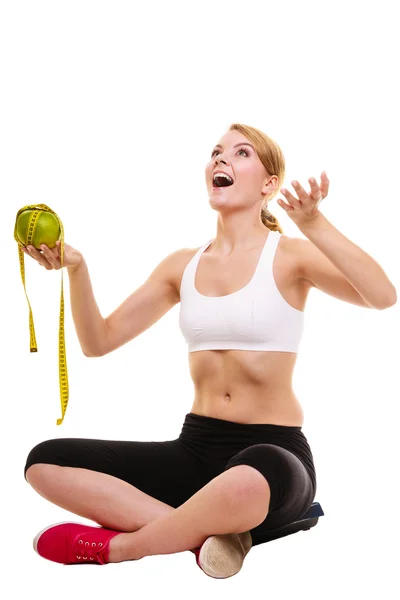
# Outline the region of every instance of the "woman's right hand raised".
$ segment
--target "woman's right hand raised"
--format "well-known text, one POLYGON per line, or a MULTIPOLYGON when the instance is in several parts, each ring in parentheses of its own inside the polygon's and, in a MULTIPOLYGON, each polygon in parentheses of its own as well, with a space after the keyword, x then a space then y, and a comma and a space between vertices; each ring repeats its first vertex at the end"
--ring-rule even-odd
MULTIPOLYGON (((56 245, 53 249, 49 249, 46 245, 41 245, 41 251, 38 250, 32 245, 22 248, 25 254, 32 257, 34 259, 42 266, 43 266, 48 270, 57 270, 61 269, 61 262, 60 258, 61 246, 61 241, 57 241, 56 245)), ((64 246, 63 267, 74 269, 80 265, 83 260, 83 257, 81 253, 69 245, 64 242, 64 246)))

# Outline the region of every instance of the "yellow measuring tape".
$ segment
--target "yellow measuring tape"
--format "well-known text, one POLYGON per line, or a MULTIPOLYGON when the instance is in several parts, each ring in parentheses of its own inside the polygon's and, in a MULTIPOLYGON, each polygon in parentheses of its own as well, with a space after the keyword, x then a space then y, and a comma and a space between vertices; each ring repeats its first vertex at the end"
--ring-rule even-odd
POLYGON ((18 211, 14 231, 14 237, 18 244, 19 259, 21 276, 29 308, 30 351, 31 352, 38 352, 37 346, 32 311, 30 303, 27 295, 25 281, 24 254, 22 248, 29 245, 33 245, 32 241, 35 233, 38 220, 43 211, 51 212, 57 219, 59 223, 61 234, 61 252, 60 256, 61 266, 61 292, 60 309, 59 332, 59 369, 60 393, 62 417, 57 420, 57 425, 61 425, 64 419, 68 403, 69 392, 64 333, 64 307, 63 284, 64 233, 64 231, 62 223, 57 214, 45 204, 38 204, 25 206, 18 211), (19 215, 26 210, 32 210, 26 230, 26 240, 21 240, 17 234, 17 224, 19 215))

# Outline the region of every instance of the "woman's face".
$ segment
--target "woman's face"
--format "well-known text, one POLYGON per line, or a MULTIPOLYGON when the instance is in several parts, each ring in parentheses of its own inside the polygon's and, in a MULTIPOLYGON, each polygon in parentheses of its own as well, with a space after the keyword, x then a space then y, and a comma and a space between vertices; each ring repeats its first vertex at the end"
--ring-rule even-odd
POLYGON ((206 183, 210 200, 218 205, 247 206, 252 206, 256 203, 263 203, 265 199, 265 194, 272 191, 275 183, 267 173, 250 141, 240 132, 233 130, 226 133, 212 150, 210 158, 205 171, 206 183), (215 171, 222 171, 232 178, 234 184, 224 187, 217 187, 219 182, 214 183, 214 175, 215 171), (270 182, 269 186, 265 185, 270 182))

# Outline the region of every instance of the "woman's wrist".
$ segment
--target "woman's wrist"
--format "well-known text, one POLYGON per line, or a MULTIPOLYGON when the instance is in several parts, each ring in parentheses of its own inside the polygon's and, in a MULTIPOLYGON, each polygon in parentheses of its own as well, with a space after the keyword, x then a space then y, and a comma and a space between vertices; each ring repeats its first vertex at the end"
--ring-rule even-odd
POLYGON ((77 272, 83 266, 85 262, 83 256, 82 256, 79 262, 71 266, 67 267, 67 270, 69 274, 71 274, 77 272))

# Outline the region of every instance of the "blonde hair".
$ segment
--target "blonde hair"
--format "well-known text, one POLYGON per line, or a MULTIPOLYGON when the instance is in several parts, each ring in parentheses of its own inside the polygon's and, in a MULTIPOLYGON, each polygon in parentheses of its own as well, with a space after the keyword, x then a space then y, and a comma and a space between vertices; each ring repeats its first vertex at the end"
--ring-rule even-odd
POLYGON ((242 134, 253 143, 258 156, 265 168, 268 175, 276 175, 278 178, 278 185, 275 191, 267 196, 267 201, 262 208, 261 213, 261 219, 263 224, 272 231, 278 231, 283 235, 283 231, 276 217, 271 214, 267 208, 268 202, 276 196, 283 184, 285 176, 285 159, 282 151, 278 144, 263 132, 255 128, 241 124, 232 124, 228 130, 235 130, 242 134))

